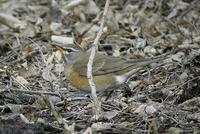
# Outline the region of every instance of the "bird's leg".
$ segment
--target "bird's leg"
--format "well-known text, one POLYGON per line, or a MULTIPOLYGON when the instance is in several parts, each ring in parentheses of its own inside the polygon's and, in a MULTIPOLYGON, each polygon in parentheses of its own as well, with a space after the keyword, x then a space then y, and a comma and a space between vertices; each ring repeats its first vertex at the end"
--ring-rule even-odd
POLYGON ((128 83, 123 83, 125 84, 122 84, 121 88, 124 90, 122 91, 124 94, 124 95, 126 98, 132 96, 133 94, 129 86, 128 87, 128 83))
POLYGON ((105 101, 107 101, 111 96, 114 91, 115 90, 111 90, 106 92, 105 91, 106 97, 105 101))

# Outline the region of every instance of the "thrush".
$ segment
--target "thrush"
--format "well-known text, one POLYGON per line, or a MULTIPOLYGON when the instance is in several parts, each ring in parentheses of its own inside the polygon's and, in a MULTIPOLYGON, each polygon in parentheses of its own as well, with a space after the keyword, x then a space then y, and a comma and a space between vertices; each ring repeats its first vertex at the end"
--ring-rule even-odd
MULTIPOLYGON (((92 71, 93 78, 96 88, 97 92, 101 92, 109 90, 113 90, 113 89, 118 87, 124 83, 129 78, 140 70, 146 66, 151 64, 152 63, 158 62, 163 60, 167 58, 168 57, 164 56, 153 58, 134 60, 128 60, 123 58, 111 56, 108 56, 100 53, 96 53, 93 64, 92 71)), ((87 77, 87 66, 90 54, 90 52, 84 52, 77 50, 76 50, 67 55, 67 64, 65 68, 65 75, 66 75, 69 82, 72 86, 80 90, 82 90, 86 92, 90 92, 90 88, 87 77)))

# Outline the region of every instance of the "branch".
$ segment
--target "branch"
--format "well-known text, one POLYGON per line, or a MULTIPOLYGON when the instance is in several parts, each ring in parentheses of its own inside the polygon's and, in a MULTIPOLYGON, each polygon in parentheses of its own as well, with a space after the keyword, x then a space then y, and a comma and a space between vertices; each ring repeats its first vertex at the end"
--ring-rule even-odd
POLYGON ((107 0, 105 5, 103 14, 102 19, 100 24, 100 28, 95 39, 91 49, 91 52, 87 66, 87 76, 89 84, 91 89, 91 93, 94 101, 95 107, 94 105, 95 116, 97 117, 95 117, 97 120, 100 114, 101 108, 101 104, 98 99, 97 97, 95 84, 93 79, 92 72, 92 68, 95 55, 96 51, 98 47, 98 45, 97 45, 102 34, 103 34, 103 30, 105 21, 105 18, 107 14, 109 6, 110 0, 107 0))

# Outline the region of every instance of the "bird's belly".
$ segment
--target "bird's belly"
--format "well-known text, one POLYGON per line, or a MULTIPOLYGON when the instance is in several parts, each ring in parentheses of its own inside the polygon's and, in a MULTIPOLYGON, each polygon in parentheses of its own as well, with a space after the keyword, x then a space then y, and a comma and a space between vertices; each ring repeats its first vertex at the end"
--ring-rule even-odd
MULTIPOLYGON (((79 74, 73 71, 74 72, 70 72, 69 76, 68 74, 68 79, 71 85, 76 88, 80 90, 82 90, 86 92, 90 92, 91 91, 88 81, 87 77, 79 75, 79 74)), ((94 80, 97 92, 105 91, 105 90, 115 86, 116 85, 116 81, 112 76, 108 75, 100 75, 96 76, 93 76, 93 80, 94 80)))
POLYGON ((117 75, 119 76, 115 76, 116 83, 119 85, 123 84, 126 80, 126 77, 122 75, 117 75))

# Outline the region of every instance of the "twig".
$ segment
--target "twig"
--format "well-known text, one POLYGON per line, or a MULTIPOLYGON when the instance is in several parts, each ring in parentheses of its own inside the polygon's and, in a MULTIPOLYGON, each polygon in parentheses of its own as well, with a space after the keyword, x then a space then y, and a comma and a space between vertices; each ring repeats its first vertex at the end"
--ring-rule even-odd
POLYGON ((99 18, 101 13, 97 15, 92 21, 93 22, 86 26, 86 27, 82 33, 81 33, 80 37, 83 37, 94 25, 95 24, 99 21, 99 18))
POLYGON ((21 56, 21 57, 15 60, 10 62, 10 64, 14 64, 24 60, 29 56, 32 56, 38 53, 38 51, 36 50, 34 51, 33 51, 21 56))
POLYGON ((92 130, 91 127, 88 127, 85 131, 85 132, 82 133, 84 134, 92 134, 92 130))
POLYGON ((17 83, 23 88, 27 90, 32 90, 27 87, 22 83, 18 81, 15 77, 11 76, 11 79, 17 83))
POLYGON ((53 103, 46 97, 42 96, 43 98, 43 99, 47 105, 50 109, 52 113, 56 119, 59 125, 62 125, 65 130, 65 133, 68 134, 72 134, 72 131, 71 131, 69 126, 68 125, 62 117, 57 111, 53 103))
POLYGON ((197 2, 200 0, 196 0, 192 2, 187 9, 182 12, 179 16, 181 18, 182 18, 187 14, 193 9, 197 7, 197 2))
POLYGON ((41 57, 46 67, 48 66, 47 61, 46 61, 42 50, 39 44, 38 44, 33 40, 27 37, 23 37, 26 39, 27 39, 33 43, 33 46, 35 44, 38 48, 39 53, 40 51, 41 57))
POLYGON ((77 6, 85 3, 89 1, 86 0, 74 0, 72 1, 65 6, 65 9, 68 10, 75 8, 73 7, 77 7, 77 6))
POLYGON ((98 45, 97 45, 101 36, 103 32, 103 29, 106 15, 108 11, 110 0, 107 0, 105 5, 103 14, 100 26, 100 28, 95 39, 91 49, 91 53, 89 57, 89 60, 87 66, 87 76, 88 80, 91 90, 91 92, 94 102, 95 119, 98 119, 100 114, 101 108, 101 103, 99 101, 97 97, 95 84, 93 79, 92 72, 92 68, 95 55, 96 51, 98 47, 98 45))
POLYGON ((5 92, 19 92, 29 94, 35 94, 40 95, 42 94, 55 96, 61 97, 60 96, 59 94, 54 92, 40 91, 36 91, 26 90, 18 89, 14 89, 8 88, 10 89, 0 89, 1 90, 0 93, 1 94, 5 92))

